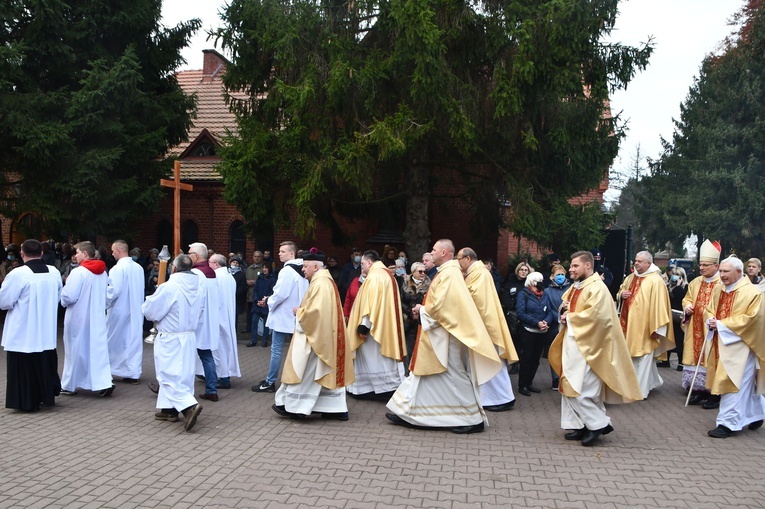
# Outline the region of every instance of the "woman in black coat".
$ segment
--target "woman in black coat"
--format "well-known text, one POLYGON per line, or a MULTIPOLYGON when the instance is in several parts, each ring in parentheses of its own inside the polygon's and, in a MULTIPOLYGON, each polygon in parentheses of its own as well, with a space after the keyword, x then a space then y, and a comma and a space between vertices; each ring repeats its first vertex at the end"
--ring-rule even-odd
POLYGON ((544 292, 544 285, 542 273, 532 272, 526 279, 525 287, 517 297, 516 312, 521 324, 520 331, 520 341, 522 345, 520 356, 519 379, 518 384, 520 393, 525 396, 542 391, 533 386, 533 380, 539 365, 541 355, 544 348, 551 340, 555 315, 548 297, 544 292))

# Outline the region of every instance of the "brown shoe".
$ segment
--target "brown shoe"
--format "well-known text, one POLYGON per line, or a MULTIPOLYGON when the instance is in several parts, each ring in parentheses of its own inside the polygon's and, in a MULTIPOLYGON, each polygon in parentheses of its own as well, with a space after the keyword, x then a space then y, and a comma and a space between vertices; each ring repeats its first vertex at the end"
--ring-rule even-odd
POLYGON ((197 396, 201 399, 208 400, 214 402, 218 402, 219 398, 217 393, 202 393, 204 394, 200 394, 197 396))
POLYGON ((178 412, 174 410, 167 409, 163 409, 155 413, 155 419, 158 420, 173 422, 179 422, 178 412))
POLYGON ((201 412, 203 408, 201 404, 197 404, 190 407, 183 411, 185 418, 186 418, 184 426, 185 431, 189 431, 193 428, 196 423, 198 416, 201 412))
POLYGON ((159 384, 155 382, 149 382, 147 386, 153 393, 158 394, 159 390, 159 384))

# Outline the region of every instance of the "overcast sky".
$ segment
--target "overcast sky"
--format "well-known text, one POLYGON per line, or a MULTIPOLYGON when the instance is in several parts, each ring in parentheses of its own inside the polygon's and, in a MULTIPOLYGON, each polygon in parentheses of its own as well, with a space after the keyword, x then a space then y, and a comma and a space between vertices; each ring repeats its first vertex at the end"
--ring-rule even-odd
MULTIPOLYGON (((655 50, 647 70, 637 75, 626 91, 617 92, 611 99, 612 110, 628 122, 628 134, 621 147, 613 169, 625 171, 631 167, 639 144, 642 156, 656 159, 661 153, 660 138, 671 139, 673 128, 672 118, 679 118, 679 104, 684 100, 705 55, 717 50, 721 42, 733 30, 728 24, 732 17, 744 4, 744 0, 623 0, 620 4, 620 15, 611 39, 626 44, 637 45, 648 40, 651 35, 654 39, 655 50)), ((216 0, 163 0, 163 24, 171 26, 180 21, 197 17, 202 20, 202 28, 183 54, 187 61, 186 69, 199 69, 202 65, 202 50, 213 47, 213 41, 206 41, 205 31, 221 25, 217 12, 227 2, 216 0)))

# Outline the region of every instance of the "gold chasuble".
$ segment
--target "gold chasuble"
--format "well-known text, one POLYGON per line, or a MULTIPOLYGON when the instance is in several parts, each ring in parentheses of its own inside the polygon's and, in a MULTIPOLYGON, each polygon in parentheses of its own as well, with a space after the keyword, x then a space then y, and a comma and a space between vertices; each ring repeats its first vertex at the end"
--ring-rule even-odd
POLYGON ((307 343, 323 365, 321 370, 316 371, 325 374, 315 381, 327 389, 338 389, 354 382, 354 373, 350 343, 346 331, 339 294, 335 284, 328 270, 320 270, 312 276, 308 289, 296 314, 298 325, 286 357, 282 382, 288 384, 296 384, 301 382, 303 369, 296 365, 295 359, 301 358, 297 351, 293 355, 293 349, 298 345, 307 343), (305 342, 297 336, 305 335, 305 342))
POLYGON ((562 299, 570 303, 565 324, 561 324, 561 329, 549 349, 548 359, 551 366, 560 376, 559 392, 568 397, 579 396, 568 382, 562 365, 563 343, 570 328, 579 350, 592 371, 601 379, 604 385, 604 401, 611 403, 621 403, 642 400, 642 394, 631 358, 620 325, 614 302, 605 284, 596 272, 582 282, 577 289, 575 284, 565 292, 562 299))
POLYGON ((410 371, 419 376, 433 375, 445 372, 448 367, 438 358, 430 335, 437 335, 437 331, 442 328, 471 351, 472 364, 476 370, 472 377, 480 385, 492 379, 503 368, 494 345, 466 286, 462 272, 457 260, 450 260, 440 266, 423 301, 422 308, 428 316, 438 323, 439 328, 427 330, 421 325, 410 363, 410 371))
POLYGON ((491 339, 498 349, 500 357, 511 363, 517 362, 519 358, 513 343, 512 338, 501 305, 492 276, 482 261, 478 261, 469 266, 465 281, 471 296, 479 312, 491 339))
POLYGON ((398 284, 394 277, 381 261, 376 261, 372 265, 366 278, 361 285, 351 311, 348 323, 348 332, 351 339, 351 349, 355 352, 366 339, 359 334, 357 330, 364 316, 368 316, 372 326, 370 333, 371 337, 380 344, 382 356, 402 362, 406 354, 406 350, 401 301, 398 284))
POLYGON ((631 357, 635 358, 644 356, 652 353, 657 356, 675 347, 671 308, 668 291, 658 268, 653 263, 643 275, 631 274, 625 279, 618 292, 618 296, 627 289, 632 292, 632 296, 622 301, 620 323, 631 357), (662 327, 666 327, 665 335, 661 335, 654 339, 653 335, 662 327))
MULTIPOLYGON (((705 317, 717 317, 718 331, 710 331, 712 338, 708 343, 705 364, 707 371, 706 386, 714 394, 737 393, 741 385, 750 349, 756 355, 760 366, 765 366, 765 300, 757 286, 753 285, 747 276, 743 276, 728 293, 722 289, 715 291, 712 300, 705 310, 705 317), (742 340, 725 345, 723 340, 737 339, 736 335, 742 340), (719 326, 721 322, 729 331, 725 332, 719 326)), ((765 393, 765 370, 758 368, 756 378, 758 395, 765 393)))
POLYGON ((683 356, 681 363, 685 366, 695 366, 698 362, 705 339, 708 331, 704 315, 706 307, 712 300, 714 293, 719 293, 722 284, 717 273, 708 283, 703 276, 699 276, 690 283, 685 297, 682 302, 683 309, 689 305, 694 305, 693 313, 684 324, 685 330, 685 337, 683 349, 683 356))

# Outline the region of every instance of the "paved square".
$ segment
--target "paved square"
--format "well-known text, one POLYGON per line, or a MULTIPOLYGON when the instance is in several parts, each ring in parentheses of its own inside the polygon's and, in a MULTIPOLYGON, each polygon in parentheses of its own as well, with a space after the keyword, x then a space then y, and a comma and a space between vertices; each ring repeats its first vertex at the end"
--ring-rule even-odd
MULTIPOLYGON (((483 433, 461 436, 446 432, 409 430, 386 422, 384 404, 349 399, 350 421, 338 422, 313 419, 299 422, 281 418, 272 411, 273 394, 254 394, 249 387, 266 377, 269 348, 244 348, 247 338, 241 334, 239 350, 243 379, 232 379, 233 389, 220 391, 220 402, 206 402, 195 430, 185 433, 182 424, 154 421, 156 396, 146 388, 154 373, 152 345, 145 345, 142 383, 136 386, 119 383, 111 399, 86 392, 57 398, 56 406, 31 415, 0 408, 0 507, 130 508, 134 507, 373 508, 454 508, 537 507, 552 508, 687 507, 692 508, 765 507, 765 429, 744 431, 724 440, 709 439, 705 432, 715 427, 716 412, 694 407, 683 408, 685 393, 679 388, 681 374, 673 369, 659 369, 666 383, 643 402, 607 408, 616 430, 591 449, 564 440, 560 424, 560 396, 549 389, 549 367, 543 360, 534 385, 547 390, 531 397, 518 396, 514 411, 490 415, 490 427, 483 433)), ((6 360, 3 352, 0 367, 1 399, 5 400, 6 360)), ((59 340, 59 363, 63 364, 63 346, 59 340)))

